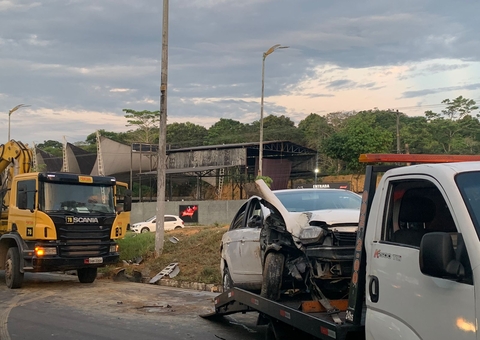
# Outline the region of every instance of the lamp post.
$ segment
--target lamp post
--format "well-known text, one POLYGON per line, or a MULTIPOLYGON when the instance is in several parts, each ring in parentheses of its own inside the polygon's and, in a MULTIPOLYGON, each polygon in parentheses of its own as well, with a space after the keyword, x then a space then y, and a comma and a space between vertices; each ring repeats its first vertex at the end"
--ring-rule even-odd
POLYGON ((264 96, 264 79, 265 61, 266 57, 275 51, 275 50, 280 49, 288 48, 290 46, 281 46, 280 44, 276 44, 268 49, 267 51, 263 53, 262 70, 262 81, 261 98, 260 121, 260 131, 259 154, 259 159, 258 176, 262 176, 263 172, 263 135, 263 118, 264 96))
POLYGON ((316 187, 317 183, 317 179, 319 171, 318 167, 317 169, 316 167, 314 170, 315 177, 314 178, 314 187, 316 187))
POLYGON ((8 141, 10 141, 10 117, 12 113, 23 107, 28 107, 31 105, 22 104, 20 104, 9 110, 8 119, 8 141))

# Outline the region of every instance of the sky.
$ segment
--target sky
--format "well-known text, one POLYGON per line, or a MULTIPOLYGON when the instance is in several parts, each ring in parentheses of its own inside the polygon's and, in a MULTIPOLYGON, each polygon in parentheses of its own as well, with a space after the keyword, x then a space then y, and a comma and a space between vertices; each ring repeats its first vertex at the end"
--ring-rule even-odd
MULTIPOLYGON (((442 100, 462 96, 480 102, 480 41, 479 0, 411 0, 398 1, 370 0, 358 1, 294 0, 173 0, 169 2, 168 55, 167 123, 188 122, 209 127, 223 117, 250 124, 260 119, 260 107, 263 53, 276 43, 289 48, 275 50, 265 58, 264 89, 264 115, 285 115, 297 124, 311 113, 322 115, 332 112, 375 109, 398 110, 410 116, 423 115, 426 110, 442 111, 442 100)), ((8 111, 19 104, 27 104, 10 115, 11 138, 30 144, 53 140, 72 143, 84 141, 88 135, 100 129, 117 132, 130 131, 123 109, 156 111, 160 109, 160 95, 163 5, 161 0, 0 0, 0 114, 4 123, 0 124, 0 144, 8 140, 8 111)))

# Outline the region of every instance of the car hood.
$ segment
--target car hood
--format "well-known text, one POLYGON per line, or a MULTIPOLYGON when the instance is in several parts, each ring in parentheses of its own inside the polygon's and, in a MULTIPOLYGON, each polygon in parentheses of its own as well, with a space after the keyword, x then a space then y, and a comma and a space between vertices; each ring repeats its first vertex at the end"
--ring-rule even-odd
POLYGON ((265 183, 262 179, 255 181, 256 189, 256 194, 264 200, 266 205, 280 215, 284 222, 286 230, 290 233, 296 242, 295 243, 300 249, 303 245, 299 241, 303 230, 306 229, 311 228, 311 222, 318 222, 312 224, 317 225, 326 224, 326 227, 334 227, 342 225, 357 225, 359 220, 360 211, 352 209, 324 210, 320 210, 309 212, 289 212, 265 183))

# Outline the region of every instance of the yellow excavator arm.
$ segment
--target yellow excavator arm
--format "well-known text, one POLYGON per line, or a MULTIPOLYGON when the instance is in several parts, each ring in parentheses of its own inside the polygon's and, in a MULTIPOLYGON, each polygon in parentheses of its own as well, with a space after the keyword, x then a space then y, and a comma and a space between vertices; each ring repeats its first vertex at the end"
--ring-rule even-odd
POLYGON ((9 140, 6 144, 0 146, 0 173, 4 172, 8 167, 9 165, 13 165, 11 175, 14 175, 22 173, 27 173, 31 171, 33 156, 32 150, 25 145, 21 142, 13 140, 9 140))

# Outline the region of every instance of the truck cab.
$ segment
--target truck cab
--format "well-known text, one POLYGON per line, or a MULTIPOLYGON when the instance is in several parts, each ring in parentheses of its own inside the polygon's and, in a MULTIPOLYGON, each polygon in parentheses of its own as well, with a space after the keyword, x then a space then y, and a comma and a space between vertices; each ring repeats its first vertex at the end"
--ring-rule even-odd
POLYGON ((480 263, 480 162, 463 162, 461 163, 426 164, 401 167, 390 170, 383 175, 374 196, 368 219, 365 238, 366 260, 366 339, 477 339, 477 311, 480 305, 478 286, 480 275, 478 268, 480 263))

